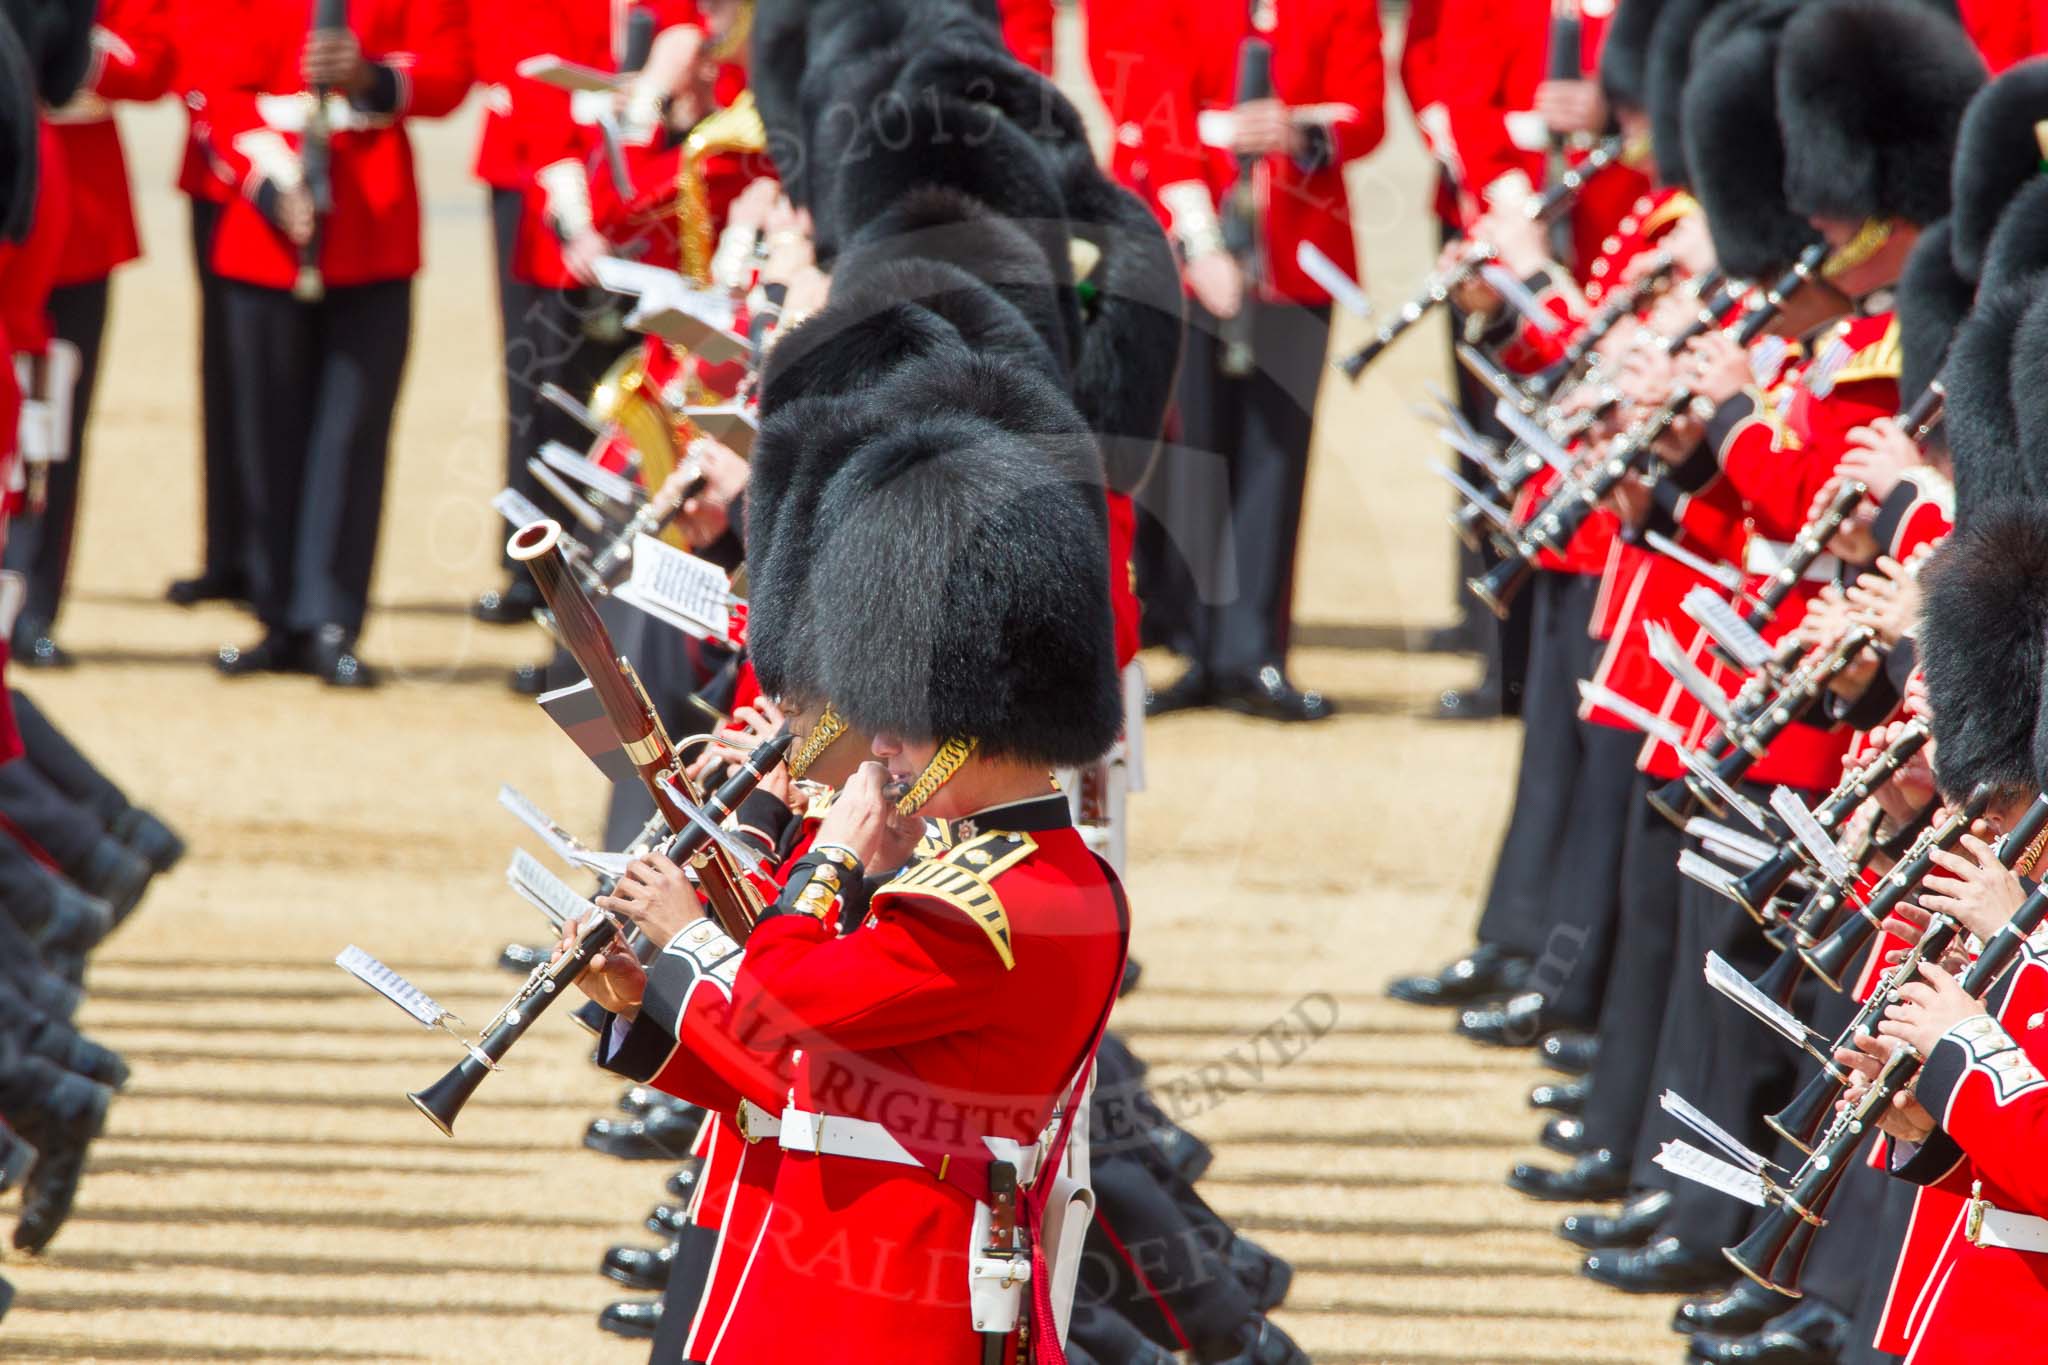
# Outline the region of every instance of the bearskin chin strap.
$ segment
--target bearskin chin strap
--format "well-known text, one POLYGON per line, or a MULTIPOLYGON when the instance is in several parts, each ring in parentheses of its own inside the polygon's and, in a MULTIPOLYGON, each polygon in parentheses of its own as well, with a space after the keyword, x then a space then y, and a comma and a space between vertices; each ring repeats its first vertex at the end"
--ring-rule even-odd
POLYGON ((974 755, 980 740, 971 738, 953 738, 945 741, 907 792, 898 801, 896 807, 898 814, 905 817, 915 815, 945 783, 958 773, 974 755))
POLYGON ((1831 280, 1866 263, 1889 241, 1893 231, 1891 220, 1872 217, 1866 219, 1853 238, 1829 257, 1823 266, 1822 275, 1831 280))
POLYGON ((749 40, 754 20, 755 0, 742 0, 735 15, 724 33, 719 36, 712 45, 709 55, 713 61, 722 64, 732 61, 743 51, 749 40))
POLYGON ((787 760, 787 766, 792 779, 802 780, 807 772, 832 745, 848 731, 848 724, 828 703, 815 722, 812 729, 801 745, 787 760))

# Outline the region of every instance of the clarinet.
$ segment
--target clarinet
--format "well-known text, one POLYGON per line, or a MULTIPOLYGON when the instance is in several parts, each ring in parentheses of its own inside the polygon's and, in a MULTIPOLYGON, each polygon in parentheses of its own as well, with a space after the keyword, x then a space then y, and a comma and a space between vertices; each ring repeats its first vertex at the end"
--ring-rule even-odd
MULTIPOLYGON (((1411 300, 1361 348, 1335 365, 1338 371, 1354 382, 1384 351, 1498 256, 1492 246, 1477 243, 1450 271, 1433 273, 1426 279, 1417 297, 1411 300)), ((1548 223, 1570 205, 1589 178, 1621 158, 1625 145, 1620 137, 1612 137, 1597 145, 1580 164, 1564 174, 1539 197, 1532 199, 1522 208, 1532 222, 1548 223)))
MULTIPOLYGON (((1224 199, 1221 225, 1225 247, 1240 265, 1245 280, 1245 297, 1236 313, 1219 321, 1219 370, 1229 377, 1244 378, 1256 368, 1253 298, 1264 282, 1265 270, 1259 229, 1258 176, 1261 157, 1239 155, 1237 177, 1224 199)), ((1246 37, 1239 46, 1236 97, 1238 105, 1272 98, 1271 45, 1260 37, 1246 37)))
MULTIPOLYGON (((1514 597, 1535 571, 1539 555, 1546 550, 1560 552, 1608 494, 1649 455, 1652 444, 1695 399, 1691 389, 1682 383, 1663 405, 1625 434, 1589 476, 1567 481, 1558 488, 1498 564, 1481 576, 1468 580, 1467 588, 1498 616, 1505 617, 1514 597)), ((1799 262, 1738 325, 1734 340, 1745 349, 1771 324, 1787 299, 1812 277, 1826 251, 1817 245, 1803 254, 1799 262)), ((1666 348, 1674 355, 1695 337, 1720 323, 1717 317, 1708 322, 1703 314, 1666 348)))
MULTIPOLYGON (((317 85, 310 90, 312 102, 301 144, 301 164, 314 215, 312 233, 298 248, 298 268, 292 291, 294 298, 303 303, 319 302, 325 296, 324 276, 320 263, 326 221, 334 209, 331 152, 331 128, 327 108, 329 88, 317 85)), ((315 33, 347 29, 346 0, 316 0, 312 26, 315 33)))
MULTIPOLYGON (((1822 511, 1799 532, 1787 557, 1758 593, 1758 600, 1744 618, 1758 631, 1773 620, 1789 594, 1825 552, 1827 545, 1869 494, 1861 482, 1851 481, 1843 485, 1822 511)), ((1945 391, 1938 383, 1930 385, 1896 420, 1918 445, 1922 446, 1945 409, 1945 391)))

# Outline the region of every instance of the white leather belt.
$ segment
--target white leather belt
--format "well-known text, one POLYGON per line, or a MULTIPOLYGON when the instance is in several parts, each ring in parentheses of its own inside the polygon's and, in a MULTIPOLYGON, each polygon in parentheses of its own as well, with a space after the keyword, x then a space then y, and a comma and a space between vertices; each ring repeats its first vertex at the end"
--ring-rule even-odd
MULTIPOLYGON (((278 132, 303 133, 306 128, 316 101, 309 91, 292 94, 265 94, 256 96, 257 113, 264 125, 278 132)), ((330 94, 324 103, 330 132, 358 132, 392 127, 395 121, 391 116, 367 113, 354 106, 344 95, 330 94)))
POLYGON ((751 1144, 766 1138, 778 1136, 781 1130, 781 1117, 774 1112, 757 1105, 744 1098, 734 1116, 735 1125, 745 1141, 751 1144))
MULTIPOLYGON (((1793 550, 1792 544, 1752 537, 1745 550, 1745 569, 1749 574, 1768 577, 1776 575, 1784 567, 1793 550)), ((1818 557, 1807 569, 1803 576, 1803 581, 1826 582, 1835 580, 1841 565, 1834 556, 1825 554, 1818 557)))
MULTIPOLYGON (((781 1115, 779 1142, 785 1150, 918 1167, 923 1165, 884 1126, 876 1122, 848 1117, 813 1113, 790 1106, 781 1115)), ((1035 1178, 1040 1147, 1025 1147, 1010 1139, 985 1137, 980 1139, 995 1159, 1015 1164, 1020 1184, 1029 1186, 1035 1178)))
POLYGON ((1966 1231, 1967 1239, 1975 1246, 2048 1255, 2048 1219, 1995 1209, 1980 1199, 1970 1202, 1966 1231))

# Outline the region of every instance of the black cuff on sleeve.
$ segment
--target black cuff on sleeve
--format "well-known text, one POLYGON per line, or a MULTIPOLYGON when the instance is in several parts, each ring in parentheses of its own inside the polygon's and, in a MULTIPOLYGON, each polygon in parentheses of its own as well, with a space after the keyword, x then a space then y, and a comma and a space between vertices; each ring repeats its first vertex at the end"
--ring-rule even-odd
POLYGON ((1334 140, 1330 130, 1325 124, 1309 123, 1302 128, 1302 149, 1291 158, 1298 169, 1307 175, 1329 168, 1335 161, 1334 140))
POLYGON ((1946 1113, 1955 1091, 1969 1071, 1971 1061, 1968 1049, 1955 1039, 1944 1036, 1936 1044, 1922 1065, 1914 1084, 1915 1095, 1938 1123, 1946 1113))
POLYGON ((1938 1128, 1915 1151, 1901 1159, 1896 1140, 1886 1138, 1886 1160, 1889 1173, 1902 1180, 1922 1186, 1937 1184, 1965 1157, 1960 1145, 1944 1131, 1938 1128))
POLYGON ((849 885, 857 887, 863 879, 820 852, 810 852, 793 865, 776 900, 763 911, 761 919, 793 914, 810 916, 814 912, 804 901, 804 893, 823 868, 828 868, 837 899, 843 900, 852 894, 849 885))
POLYGON ((258 186, 253 201, 258 211, 271 226, 280 232, 284 231, 281 209, 282 194, 275 182, 265 178, 258 186))
POLYGON ((1755 415, 1756 403, 1755 394, 1745 391, 1736 395, 1718 407, 1705 424, 1704 445, 1718 462, 1720 452, 1736 429, 1755 415))
POLYGON ((397 72, 392 67, 379 63, 370 63, 371 83, 367 91, 351 96, 350 102, 354 107, 367 113, 387 115, 398 113, 401 87, 397 72))
POLYGON ((652 1022, 649 1013, 644 1009, 628 1026, 626 1036, 614 1047, 613 1026, 617 1016, 606 1014, 599 1040, 597 1060, 600 1067, 641 1083, 651 1080, 674 1051, 677 1040, 662 1027, 652 1022))
POLYGON ((756 788, 739 806, 735 818, 737 825, 751 831, 757 831, 770 841, 765 853, 771 854, 780 849, 794 820, 793 812, 780 798, 756 788))

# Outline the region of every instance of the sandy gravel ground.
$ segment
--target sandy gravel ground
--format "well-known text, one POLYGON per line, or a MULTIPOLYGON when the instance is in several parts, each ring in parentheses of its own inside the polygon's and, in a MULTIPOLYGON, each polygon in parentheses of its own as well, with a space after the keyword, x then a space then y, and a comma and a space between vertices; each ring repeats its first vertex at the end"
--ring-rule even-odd
MULTIPOLYGON (((422 278, 367 656, 403 675, 374 696, 334 695, 304 681, 225 682, 204 665, 214 646, 251 635, 236 613, 161 606, 162 584, 197 565, 194 323, 183 203, 167 189, 180 120, 165 106, 128 120, 150 258, 119 276, 73 602, 62 633, 84 666, 23 684, 142 799, 181 824, 194 853, 93 965, 84 1025, 134 1064, 72 1222, 44 1260, 0 1267, 21 1292, 0 1336, 4 1359, 138 1361, 620 1361, 645 1355, 592 1326, 613 1288, 592 1273, 607 1244, 634 1239, 666 1171, 581 1152, 577 1135, 618 1090, 586 1063, 587 1038, 564 1019, 547 1020, 444 1140, 401 1097, 448 1066, 452 1051, 328 965, 350 941, 381 955, 474 1022, 490 1016, 513 983, 490 965, 499 944, 537 929, 500 877, 518 832, 492 801, 507 779, 583 830, 595 830, 599 780, 538 711, 500 685, 504 668, 539 653, 534 634, 474 627, 461 608, 494 573, 497 379, 483 193, 466 176, 474 110, 419 134, 429 205, 429 270, 422 278)), ((1510 724, 1444 728, 1418 719, 1438 690, 1469 678, 1470 663, 1405 652, 1450 607, 1450 557, 1429 443, 1406 409, 1441 368, 1441 332, 1414 338, 1354 390, 1333 385, 1322 416, 1301 591, 1298 679, 1337 698, 1342 718, 1307 731, 1210 716, 1173 718, 1150 731, 1152 789, 1138 806, 1132 888, 1145 984, 1117 1021, 1219 1156, 1204 1192, 1242 1228, 1294 1260, 1300 1274, 1282 1320, 1324 1365, 1632 1365, 1676 1356, 1661 1302, 1629 1302, 1578 1279, 1552 1218, 1499 1183, 1509 1163, 1537 1152, 1525 1091, 1540 1075, 1523 1054, 1484 1053, 1448 1035, 1446 1019, 1383 1001, 1383 979, 1461 947, 1504 815, 1518 734, 1510 724), (1243 1063, 1247 1038, 1312 995, 1335 1023, 1305 1055, 1256 1079, 1243 1063)), ((1375 295, 1387 306, 1422 277, 1430 249, 1424 162, 1405 127, 1360 171, 1356 191, 1375 295)))

